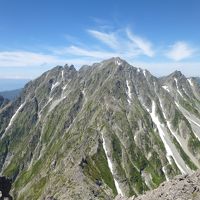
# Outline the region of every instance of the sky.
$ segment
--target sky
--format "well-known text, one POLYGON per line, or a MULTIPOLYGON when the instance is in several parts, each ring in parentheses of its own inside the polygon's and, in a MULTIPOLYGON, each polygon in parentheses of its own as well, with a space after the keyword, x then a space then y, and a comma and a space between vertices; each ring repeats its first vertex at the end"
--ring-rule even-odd
POLYGON ((109 58, 118 56, 126 60, 133 66, 148 69, 153 75, 160 76, 166 75, 176 70, 180 70, 187 76, 200 76, 200 28, 199 24, 200 14, 200 0, 0 0, 0 78, 27 79, 34 79, 45 71, 58 65, 73 64, 78 69, 83 65, 101 61, 109 58))

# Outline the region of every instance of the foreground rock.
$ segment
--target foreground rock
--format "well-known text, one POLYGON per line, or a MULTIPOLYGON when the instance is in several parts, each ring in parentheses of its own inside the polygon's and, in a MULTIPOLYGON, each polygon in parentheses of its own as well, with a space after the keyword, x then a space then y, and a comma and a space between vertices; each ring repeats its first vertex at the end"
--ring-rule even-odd
POLYGON ((199 200, 200 198, 200 171, 198 171, 193 174, 189 176, 187 175, 180 175, 174 178, 174 179, 167 182, 162 183, 157 189, 150 191, 145 194, 138 197, 126 198, 118 196, 114 199, 117 200, 199 200))

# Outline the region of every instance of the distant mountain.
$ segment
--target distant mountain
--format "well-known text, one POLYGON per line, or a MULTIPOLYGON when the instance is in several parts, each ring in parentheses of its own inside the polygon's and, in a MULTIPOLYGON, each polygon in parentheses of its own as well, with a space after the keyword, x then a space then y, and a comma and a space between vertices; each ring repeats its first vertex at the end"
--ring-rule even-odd
POLYGON ((181 72, 177 71, 167 76, 160 78, 153 76, 149 71, 133 67, 124 60, 117 58, 113 58, 89 66, 85 66, 77 71, 74 66, 58 66, 46 72, 36 79, 27 84, 18 98, 13 102, 2 102, 0 109, 0 174, 13 180, 12 191, 13 199, 27 199, 36 200, 41 199, 66 200, 112 200, 119 194, 127 197, 136 196, 159 186, 162 182, 167 181, 179 174, 190 174, 200 168, 200 86, 194 78, 186 78, 181 72))
POLYGON ((0 112, 1 110, 2 109, 4 108, 8 105, 9 101, 9 100, 4 98, 4 97, 0 95, 0 112))
POLYGON ((4 91, 0 92, 0 96, 2 96, 7 99, 12 100, 16 99, 20 94, 20 92, 23 90, 21 89, 16 89, 18 90, 4 91))
POLYGON ((194 78, 200 85, 200 77, 194 77, 194 78))
POLYGON ((0 79, 0 92, 5 91, 16 90, 24 87, 26 83, 27 83, 31 80, 25 79, 0 79))

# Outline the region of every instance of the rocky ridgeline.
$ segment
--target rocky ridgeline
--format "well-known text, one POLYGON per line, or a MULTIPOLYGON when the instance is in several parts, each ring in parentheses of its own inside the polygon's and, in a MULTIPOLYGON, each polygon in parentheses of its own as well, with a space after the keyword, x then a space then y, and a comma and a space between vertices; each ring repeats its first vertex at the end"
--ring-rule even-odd
POLYGON ((157 78, 147 71, 132 66, 120 58, 113 58, 88 66, 83 66, 77 71, 74 66, 58 66, 46 72, 26 85, 18 99, 12 102, 0 97, 0 173, 12 180, 12 188, 11 193, 13 199, 22 200, 28 199, 33 200, 43 199, 47 200, 94 200, 112 200, 119 194, 129 197, 135 196, 156 188, 164 182, 180 174, 191 174, 200 167, 200 86, 194 79, 185 77, 181 72, 177 71, 165 77, 157 78))
POLYGON ((200 172, 198 169, 198 171, 191 175, 180 175, 169 181, 167 181, 161 184, 157 189, 150 191, 147 192, 143 195, 136 197, 134 196, 130 198, 126 198, 118 196, 114 199, 117 200, 199 200, 200 198, 200 172))

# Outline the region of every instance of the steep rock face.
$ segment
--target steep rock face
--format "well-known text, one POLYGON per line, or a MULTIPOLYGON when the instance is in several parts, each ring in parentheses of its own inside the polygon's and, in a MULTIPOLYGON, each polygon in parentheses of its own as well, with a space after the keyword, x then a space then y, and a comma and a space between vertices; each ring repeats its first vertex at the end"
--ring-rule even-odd
POLYGON ((187 79, 179 72, 160 79, 153 76, 146 70, 135 68, 119 58, 114 58, 89 66, 84 66, 78 71, 72 66, 58 66, 42 75, 37 79, 28 83, 25 87, 20 97, 13 103, 8 104, 0 113, 1 130, 0 151, 0 170, 2 174, 11 178, 13 182, 12 192, 14 199, 112 199, 118 194, 129 197, 154 188, 164 181, 170 179, 178 174, 189 174, 200 167, 199 159, 200 153, 199 131, 200 126, 199 107, 200 107, 199 86, 194 80, 187 79))

